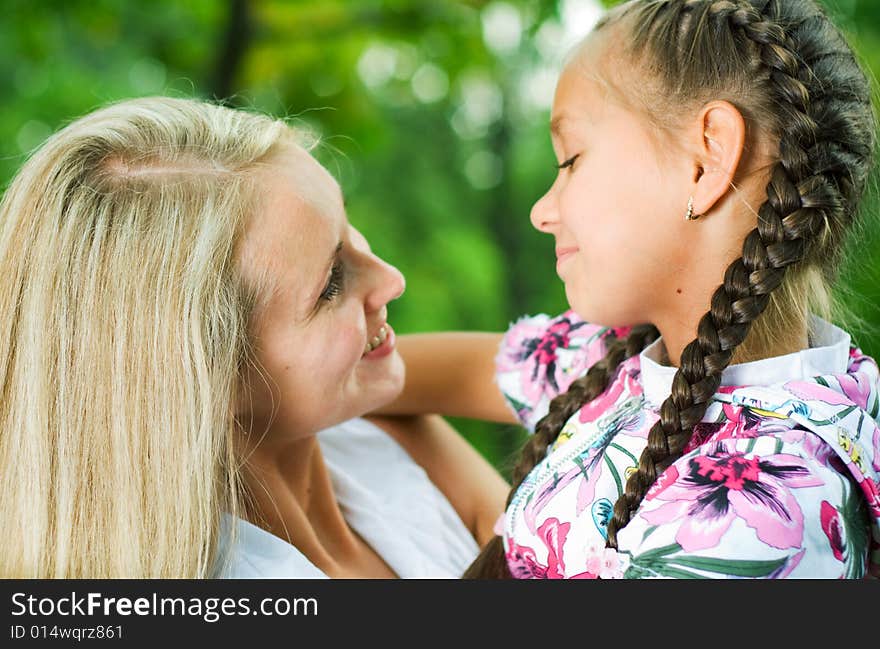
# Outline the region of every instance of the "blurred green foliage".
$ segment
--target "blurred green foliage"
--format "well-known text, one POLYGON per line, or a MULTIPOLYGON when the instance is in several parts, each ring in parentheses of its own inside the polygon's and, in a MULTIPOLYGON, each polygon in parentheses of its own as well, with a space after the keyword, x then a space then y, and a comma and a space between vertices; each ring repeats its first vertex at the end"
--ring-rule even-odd
MULTIPOLYGON (((139 0, 3 0, 4 19, 0 24, 0 90, 5 98, 0 116, 0 181, 8 182, 29 152, 61 125, 111 100, 150 94, 208 97, 290 118, 292 124, 322 136, 317 156, 338 177, 346 194, 350 220, 366 234, 377 253, 396 264, 408 278, 408 293, 391 307, 391 319, 401 332, 452 329, 502 330, 520 314, 563 311, 566 299, 554 271, 552 240, 530 228, 529 207, 550 185, 555 172, 547 125, 556 71, 574 38, 588 28, 601 9, 594 0, 364 0, 344 2, 340 0, 139 0)), ((875 328, 880 321, 880 232, 873 226, 861 242, 860 260, 843 271, 853 309, 875 328)), ((880 67, 880 3, 875 0, 829 0, 825 3, 875 77, 880 67)), ((467 437, 503 471, 525 436, 517 429, 455 419, 467 437)), ((865 352, 880 356, 880 334, 870 327, 853 333, 865 352)), ((876 227, 878 209, 876 176, 865 212, 876 227)))

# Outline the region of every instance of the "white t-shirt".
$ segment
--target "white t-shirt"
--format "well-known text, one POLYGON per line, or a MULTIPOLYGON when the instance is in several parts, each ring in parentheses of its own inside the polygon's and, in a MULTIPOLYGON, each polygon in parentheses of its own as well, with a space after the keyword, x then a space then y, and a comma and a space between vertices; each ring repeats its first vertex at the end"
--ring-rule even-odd
MULTIPOLYGON (((353 419, 321 432, 317 436, 342 513, 348 523, 401 578, 459 578, 478 553, 478 545, 449 502, 430 480, 426 473, 392 437, 365 419, 353 419)), ((214 576, 218 578, 328 578, 292 545, 242 519, 224 515, 221 525, 218 567, 214 576), (229 548, 230 525, 236 525, 237 540, 235 548, 229 548)))

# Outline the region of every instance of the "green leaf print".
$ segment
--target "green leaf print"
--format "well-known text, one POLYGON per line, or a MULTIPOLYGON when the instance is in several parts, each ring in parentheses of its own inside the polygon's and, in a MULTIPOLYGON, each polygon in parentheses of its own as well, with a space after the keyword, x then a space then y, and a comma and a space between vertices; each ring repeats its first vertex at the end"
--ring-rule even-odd
POLYGON ((681 551, 681 547, 678 543, 675 543, 646 551, 634 557, 632 562, 647 563, 673 553, 681 551))
POLYGON ((814 424, 819 426, 823 426, 836 423, 848 415, 858 407, 854 405, 846 408, 836 415, 830 419, 824 420, 816 420, 809 418, 807 420, 814 424))
POLYGON ((770 574, 782 566, 787 561, 787 557, 773 560, 739 560, 697 556, 678 556, 666 560, 670 563, 685 567, 703 571, 742 577, 763 577, 770 574))
POLYGON ((642 540, 643 543, 658 527, 657 525, 654 525, 647 528, 643 535, 642 540))
POLYGON ((531 410, 530 406, 520 401, 509 395, 505 394, 504 396, 511 405, 517 412, 521 412, 525 410, 531 410))
MULTIPOLYGON (((632 559, 627 574, 658 575, 681 579, 703 579, 708 577, 699 572, 705 572, 731 576, 755 578, 768 576, 786 563, 788 557, 772 560, 740 560, 686 555, 672 556, 651 555, 644 553, 632 559)), ((658 550, 667 551, 670 546, 658 550)))
MULTIPOLYGON (((844 489, 850 489, 847 497, 840 511, 844 526, 846 545, 846 579, 861 579, 864 575, 864 562, 863 558, 868 546, 868 536, 869 522, 865 502, 860 489, 857 485, 850 483, 844 485, 844 489)), ((849 482, 841 476, 842 482, 849 482)))
POLYGON ((677 579, 706 579, 706 577, 702 575, 684 570, 668 564, 664 564, 660 566, 659 565, 656 571, 659 575, 677 579))
POLYGON ((624 579, 640 579, 658 576, 656 572, 639 565, 631 564, 624 573, 624 579))
POLYGON ((633 466, 638 466, 638 460, 633 454, 623 447, 613 442, 609 444, 609 448, 613 448, 623 453, 628 456, 631 460, 633 466))
POLYGON ((830 387, 828 383, 823 377, 819 376, 815 377, 815 381, 821 385, 825 387, 830 387))
POLYGON ((619 498, 623 492, 623 487, 621 479, 619 474, 615 466, 606 453, 603 458, 615 481, 617 488, 617 494, 619 498))

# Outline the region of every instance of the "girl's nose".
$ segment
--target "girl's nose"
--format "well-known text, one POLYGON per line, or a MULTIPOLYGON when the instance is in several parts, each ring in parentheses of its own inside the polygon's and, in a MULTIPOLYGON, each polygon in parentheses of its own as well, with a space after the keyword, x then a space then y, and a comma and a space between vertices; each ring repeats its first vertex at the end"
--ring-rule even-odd
POLYGON ((554 227, 558 222, 558 215, 557 204, 553 188, 551 187, 533 206, 530 213, 530 220, 534 228, 545 233, 551 233, 554 227))

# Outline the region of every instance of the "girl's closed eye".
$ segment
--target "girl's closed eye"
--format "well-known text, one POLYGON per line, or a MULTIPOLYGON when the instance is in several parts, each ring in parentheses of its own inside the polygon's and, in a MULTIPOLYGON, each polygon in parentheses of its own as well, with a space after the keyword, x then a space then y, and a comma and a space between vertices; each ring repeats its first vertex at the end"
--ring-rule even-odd
POLYGON ((557 169, 561 170, 569 168, 572 168, 574 163, 581 154, 576 154, 562 163, 557 165, 557 169))
POLYGON ((337 261, 333 266, 327 284, 319 296, 319 302, 330 302, 342 292, 344 276, 344 270, 341 261, 337 261))

